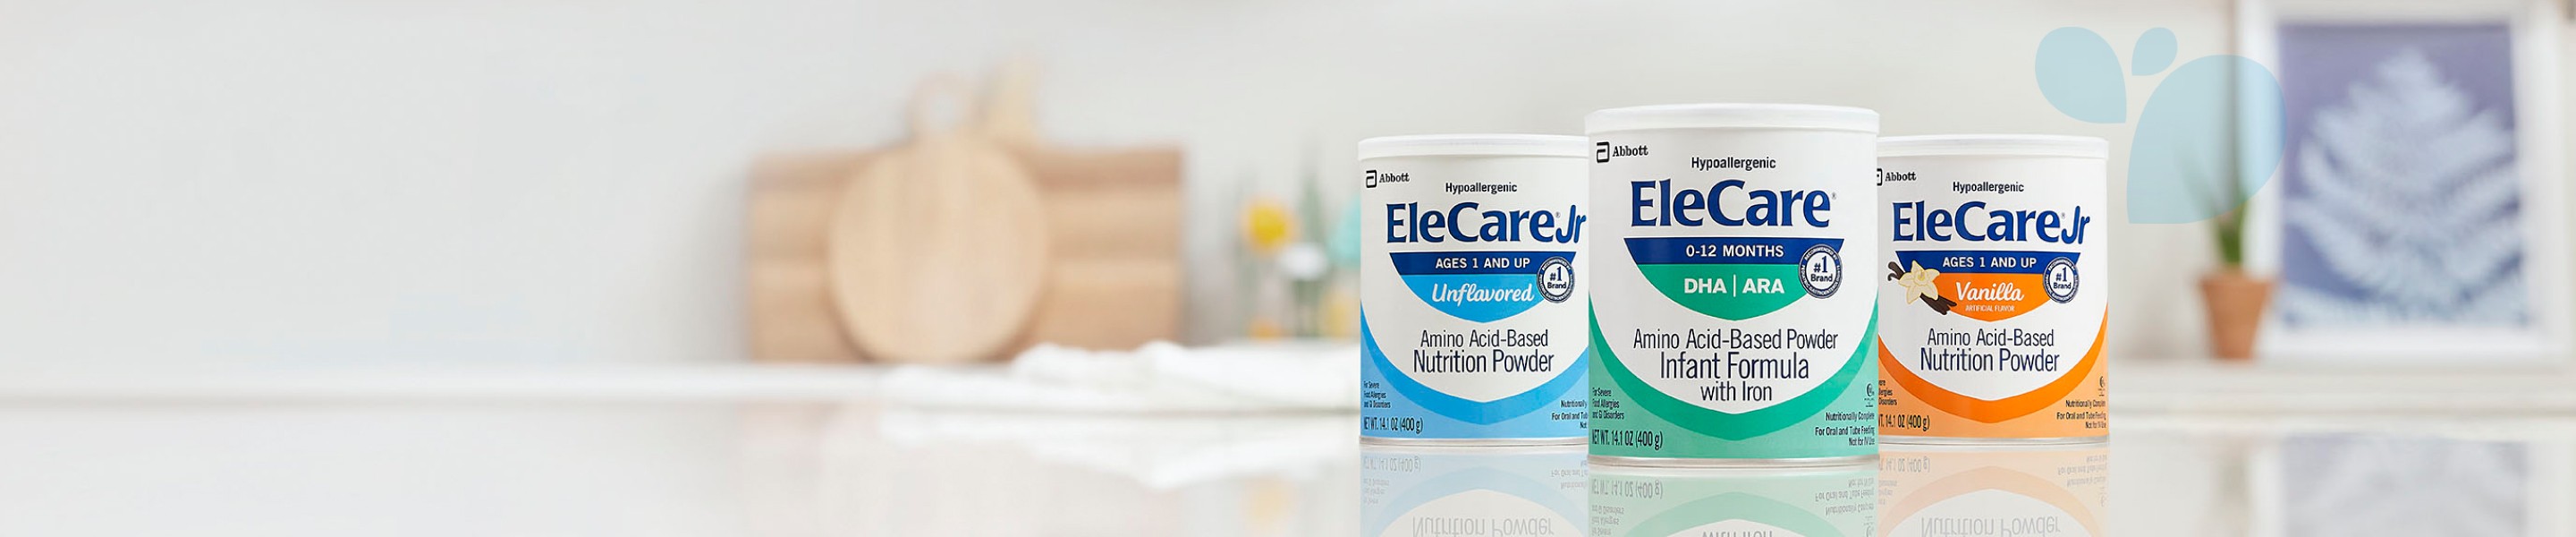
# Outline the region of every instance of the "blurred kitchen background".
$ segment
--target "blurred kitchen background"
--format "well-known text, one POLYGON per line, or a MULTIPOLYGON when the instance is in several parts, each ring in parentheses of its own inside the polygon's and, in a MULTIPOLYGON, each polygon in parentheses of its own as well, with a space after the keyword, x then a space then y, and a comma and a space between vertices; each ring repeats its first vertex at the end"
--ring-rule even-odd
POLYGON ((2576 41, 2566 0, 1996 0, 1979 2, 882 0, 230 0, 225 2, 0 0, 0 432, 0 458, 87 461, 0 471, 11 502, 70 515, 16 519, 23 530, 153 526, 80 514, 218 496, 189 515, 283 532, 369 529, 255 515, 275 503, 360 502, 346 511, 469 531, 594 528, 567 497, 604 492, 637 506, 749 501, 760 507, 705 520, 637 507, 618 534, 684 534, 792 510, 789 535, 861 526, 895 534, 977 534, 888 518, 976 521, 891 485, 964 467, 955 483, 1118 482, 1127 495, 1014 496, 1081 520, 1070 534, 1115 534, 1131 502, 1168 535, 1255 526, 1279 535, 1339 532, 1354 454, 1340 425, 1356 369, 1354 141, 1376 135, 1445 132, 1579 133, 1584 112, 1619 105, 1721 101, 1822 103, 1878 109, 1885 134, 2050 133, 2109 139, 2114 270, 2110 354, 2123 383, 2115 410, 2149 436, 2112 481, 2210 503, 2164 502, 2112 508, 2165 534, 2218 534, 2369 503, 2369 497, 2303 511, 2278 499, 2282 449, 2334 449, 2347 439, 2391 460, 2512 457, 2497 486, 2526 492, 2519 525, 2482 534, 2565 535, 2576 523, 2560 512, 2576 494, 2576 375, 2568 179, 2576 41), (2192 111, 2225 127, 2140 141, 2166 82, 2261 88, 2190 64, 2240 54, 2278 78, 2278 120, 2240 94, 2192 111), (2228 181, 2253 188, 2252 210, 2203 221, 2136 223, 2143 181, 2228 181), (2274 173, 2231 174, 2214 162, 2133 163, 2134 149, 2208 139, 2215 162, 2280 161, 2274 173), (476 525, 411 510, 444 502, 536 505, 476 525), (1307 421, 1079 422, 1172 410, 1307 421), (2408 442, 2447 412, 2509 421, 2443 425, 2467 452, 2408 442), (649 479, 636 475, 736 455, 750 462, 649 479), (2097 82, 2078 95, 2042 90, 2051 72, 2097 82), (1076 461, 1070 478, 991 460, 1076 461), (381 501, 343 491, 390 482, 418 485, 381 501), (939 461, 918 467, 851 469, 897 455, 939 461), (2220 169, 2191 177, 2132 177, 2131 169, 2220 169), (1043 447, 996 452, 942 449, 980 441, 1043 447), (2077 39, 2062 55, 2041 51, 2053 34, 2077 39), (452 464, 382 466, 397 456, 452 464))
MULTIPOLYGON (((2086 123, 2050 107, 2031 74, 2040 37, 2068 25, 2096 30, 2126 59, 2132 41, 2154 27, 2172 31, 2179 61, 2238 52, 2243 7, 2233 2, 1728 3, 1192 2, 316 2, 256 0, 216 3, 10 1, 0 26, 0 239, 0 358, 11 365, 125 368, 378 364, 723 363, 749 358, 757 167, 788 155, 889 150, 916 140, 910 116, 926 80, 951 76, 970 98, 930 98, 928 123, 947 129, 999 92, 1017 91, 1025 142, 1075 154, 1162 149, 1176 155, 1174 217, 1131 232, 1147 241, 1176 235, 1182 291, 1173 336, 1190 344, 1305 334, 1347 335, 1354 319, 1346 282, 1327 284, 1314 310, 1276 278, 1275 248, 1310 242, 1331 252, 1353 190, 1350 144, 1363 136, 1423 132, 1579 132, 1583 112, 1622 104, 1706 101, 1820 102, 1876 108, 1888 133, 2031 132, 2100 136, 2128 148, 2135 123, 2086 123)), ((2125 364, 2196 361, 2209 354, 2196 280, 2219 261, 2202 225, 2131 225, 2114 213, 2118 273, 2112 347, 2125 364)), ((2519 168, 2526 174, 2563 169, 2568 91, 2518 95, 2521 136, 2553 141, 2519 168)), ((2383 2, 2392 21, 2490 17, 2495 25, 2564 9, 2547 2, 2383 2)), ((2553 77, 2575 58, 2565 37, 2486 61, 2535 61, 2516 76, 2553 77)), ((2556 290, 2528 303, 2549 310, 2567 299, 2561 263, 2530 281, 2556 290)), ((2127 109, 2133 118, 2162 77, 2129 76, 2127 109)), ((2564 252, 2566 229, 2526 229, 2531 249, 2564 252)), ((2125 206, 2129 151, 2113 151, 2113 206, 2125 206)), ((2535 23, 2548 36, 2566 35, 2563 16, 2535 23)), ((2525 197, 2523 208, 2564 206, 2525 197)))
MULTIPOLYGON (((347 363, 684 363, 746 360, 750 170, 774 154, 894 147, 912 139, 906 114, 925 78, 955 75, 978 91, 1013 60, 1031 64, 1030 115, 1039 142, 1062 147, 1167 147, 1179 150, 1187 342, 1219 342, 1293 324, 1258 282, 1242 282, 1245 210, 1275 203, 1292 229, 1333 227, 1350 194, 1351 144, 1361 136, 1418 132, 1579 132, 1583 112, 1623 104, 1725 100, 1836 103, 1878 108, 1890 133, 2039 132, 2101 136, 2125 145, 2129 126, 2077 122, 2050 108, 2030 79, 2037 40, 2058 26, 2088 26, 2120 42, 2156 26, 2174 30, 2184 58, 2229 52, 2232 6, 2224 2, 1996 2, 1969 8, 1898 2, 1803 6, 1742 3, 1170 2, 247 2, 11 2, 0 45, 0 240, 0 341, 10 362, 141 368, 236 363, 263 367, 347 363)), ((2119 226, 2118 355, 2139 361, 2203 355, 2191 278, 2212 259, 2204 232, 2189 226, 2119 226)), ((2139 76, 2130 91, 2143 96, 2157 80, 2139 76)))

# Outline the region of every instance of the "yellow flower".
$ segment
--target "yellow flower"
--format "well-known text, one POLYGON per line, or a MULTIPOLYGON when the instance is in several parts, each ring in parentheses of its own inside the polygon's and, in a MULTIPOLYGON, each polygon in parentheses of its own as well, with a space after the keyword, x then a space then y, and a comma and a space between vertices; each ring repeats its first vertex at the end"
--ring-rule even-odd
POLYGON ((1270 200, 1254 200, 1245 209, 1243 226, 1246 241, 1257 251, 1265 253, 1275 251, 1294 239, 1294 217, 1286 207, 1270 200))

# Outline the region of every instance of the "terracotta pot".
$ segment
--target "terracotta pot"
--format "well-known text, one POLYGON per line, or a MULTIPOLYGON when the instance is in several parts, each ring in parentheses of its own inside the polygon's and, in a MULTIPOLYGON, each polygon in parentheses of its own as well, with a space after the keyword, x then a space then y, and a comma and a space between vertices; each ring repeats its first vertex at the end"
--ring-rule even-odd
POLYGON ((2211 349, 2218 358, 2229 361, 2245 361, 2252 357, 2258 331, 2272 288, 2271 279, 2252 276, 2236 269, 2229 269, 2203 275, 2200 284, 2208 320, 2211 349))

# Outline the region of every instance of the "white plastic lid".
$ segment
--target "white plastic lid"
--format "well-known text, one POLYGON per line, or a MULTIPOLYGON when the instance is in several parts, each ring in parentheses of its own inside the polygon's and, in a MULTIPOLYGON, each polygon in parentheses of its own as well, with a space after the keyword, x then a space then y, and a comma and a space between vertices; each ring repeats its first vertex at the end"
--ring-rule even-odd
POLYGON ((1405 156, 1520 156, 1585 157, 1590 155, 1589 139, 1581 136, 1522 134, 1439 134, 1374 137, 1361 140, 1357 145, 1357 159, 1405 156))
POLYGON ((1606 109, 1589 113, 1584 120, 1587 134, 1631 130, 1701 128, 1840 130, 1877 134, 1879 127, 1879 114, 1871 109, 1837 106, 1790 104, 1709 103, 1641 106, 1606 109))
POLYGON ((1879 157, 1930 156, 2046 156, 2092 158, 2108 158, 2108 143, 2103 138, 2075 136, 2011 134, 1961 134, 1893 137, 1880 138, 1878 145, 1879 157))

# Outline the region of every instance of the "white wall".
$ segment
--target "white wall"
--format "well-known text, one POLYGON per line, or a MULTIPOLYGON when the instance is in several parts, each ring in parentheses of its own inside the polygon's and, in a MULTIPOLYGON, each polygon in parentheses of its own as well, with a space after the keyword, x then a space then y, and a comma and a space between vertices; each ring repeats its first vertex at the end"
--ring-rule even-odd
MULTIPOLYGON (((2044 104, 2030 77, 2035 43, 2049 29, 2077 24, 2099 30, 2123 50, 2146 27, 2170 27, 2182 38, 2182 60, 2225 51, 2228 6, 2220 0, 2174 2, 2014 0, 1955 5, 1894 0, 1771 3, 1729 2, 994 0, 956 2, 601 0, 244 0, 205 2, 0 0, 0 363, 150 364, 383 361, 700 361, 738 358, 741 191, 745 163, 764 150, 883 143, 899 138, 900 104, 925 72, 982 70, 1015 51, 1034 51, 1043 65, 1039 122, 1053 140, 1069 144, 1185 143, 1202 216, 1230 211, 1224 183, 1253 177, 1272 190, 1308 163, 1330 178, 1349 172, 1349 142, 1365 135, 1430 131, 1578 131, 1581 113, 1610 105, 1725 100, 1835 103, 1879 108, 1890 134, 2027 131, 2095 135, 2113 140, 2114 207, 2119 206, 2128 126, 2076 123, 2044 104)), ((2196 353, 2201 338, 2190 282, 2209 257, 2201 228, 2118 225, 2115 350, 2137 356, 2196 353)), ((1188 240, 1204 261, 1224 249, 1220 226, 1198 226, 1188 240)), ((2133 111, 2156 80, 2133 78, 2133 111)))

